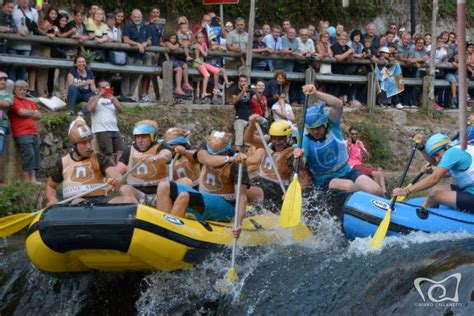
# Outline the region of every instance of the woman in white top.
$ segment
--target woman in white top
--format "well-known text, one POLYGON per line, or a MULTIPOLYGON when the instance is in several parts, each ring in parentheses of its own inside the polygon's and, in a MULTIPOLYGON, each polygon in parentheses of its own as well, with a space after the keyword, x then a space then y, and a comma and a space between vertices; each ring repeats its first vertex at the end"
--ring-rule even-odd
POLYGON ((286 92, 284 91, 278 95, 278 100, 272 107, 272 111, 273 119, 276 121, 284 120, 289 121, 293 123, 295 122, 295 116, 293 112, 292 108, 290 104, 286 103, 286 92))

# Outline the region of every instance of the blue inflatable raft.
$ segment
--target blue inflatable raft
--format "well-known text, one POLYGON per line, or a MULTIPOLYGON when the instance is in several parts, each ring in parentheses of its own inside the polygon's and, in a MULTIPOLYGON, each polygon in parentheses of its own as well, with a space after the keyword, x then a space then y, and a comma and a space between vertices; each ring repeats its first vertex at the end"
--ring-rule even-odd
MULTIPOLYGON (((403 234, 407 234, 413 231, 422 231, 431 233, 440 232, 466 232, 474 234, 474 214, 450 209, 445 206, 440 206, 440 208, 430 208, 426 209, 419 206, 424 198, 415 198, 402 203, 395 203, 394 211, 392 212, 390 226, 387 235, 391 236, 403 234)), ((390 205, 390 200, 366 193, 362 192, 357 192, 350 195, 346 200, 343 209, 342 219, 343 229, 348 238, 353 239, 357 237, 364 237, 373 236, 380 223, 384 217, 390 205)))

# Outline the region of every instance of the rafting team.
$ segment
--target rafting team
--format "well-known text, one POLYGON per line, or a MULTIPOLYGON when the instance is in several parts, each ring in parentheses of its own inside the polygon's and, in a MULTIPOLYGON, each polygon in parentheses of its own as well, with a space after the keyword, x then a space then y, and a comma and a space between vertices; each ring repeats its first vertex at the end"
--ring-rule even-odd
MULTIPOLYGON (((281 205, 282 197, 279 180, 287 187, 295 170, 300 170, 298 176, 304 186, 313 186, 322 190, 332 189, 353 192, 362 191, 381 196, 385 193, 374 180, 350 167, 347 148, 340 125, 343 114, 343 104, 340 99, 317 90, 314 85, 304 85, 303 91, 314 105, 308 108, 305 120, 306 133, 302 136, 302 148, 293 147, 293 135, 294 130, 288 121, 277 121, 272 123, 264 140, 268 143, 271 153, 269 158, 257 129, 265 126, 265 120, 257 115, 251 115, 243 140, 252 147, 246 154, 232 150, 232 135, 222 131, 213 131, 205 144, 195 150, 191 148, 187 138, 189 131, 173 127, 164 134, 163 141, 158 141, 158 124, 150 119, 137 122, 133 130, 134 142, 123 154, 115 165, 106 157, 93 152, 91 141, 93 137, 91 130, 80 116, 71 123, 68 134, 73 150, 56 162, 56 166, 47 181, 45 192, 48 205, 57 204, 56 192, 58 185, 62 184, 62 194, 64 198, 76 196, 84 192, 94 191, 72 201, 73 204, 88 201, 96 203, 142 203, 179 217, 192 216, 200 220, 230 221, 234 215, 238 178, 238 165, 245 162, 240 191, 239 219, 240 223, 245 216, 247 204, 260 204, 264 201, 273 203, 278 209, 281 205), (112 198, 106 194, 109 189, 119 189, 119 195, 112 198), (104 178, 108 179, 109 188, 94 190, 104 184, 104 178)), ((419 149, 430 163, 437 167, 432 174, 410 187, 393 189, 393 195, 402 196, 434 187, 421 206, 436 207, 441 204, 463 211, 474 212, 474 146, 468 145, 466 150, 462 150, 459 145, 452 146, 449 136, 435 133, 419 149), (436 185, 448 172, 456 185, 436 185)), ((240 228, 232 230, 235 237, 240 236, 240 228)))

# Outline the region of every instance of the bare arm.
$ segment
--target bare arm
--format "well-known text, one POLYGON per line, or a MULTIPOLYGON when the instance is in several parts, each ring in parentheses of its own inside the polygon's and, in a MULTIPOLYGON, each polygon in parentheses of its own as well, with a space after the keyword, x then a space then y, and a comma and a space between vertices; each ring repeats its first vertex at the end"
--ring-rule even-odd
POLYGON ((91 97, 87 104, 87 107, 88 111, 92 113, 95 109, 97 105, 97 103, 100 97, 102 97, 102 95, 96 95, 92 97, 91 97))
POLYGON ((20 117, 27 118, 31 118, 34 120, 40 120, 41 118, 41 113, 37 110, 33 110, 24 108, 20 108, 17 113, 20 117))
POLYGON ((259 136, 255 135, 256 129, 256 124, 255 126, 256 121, 260 116, 257 114, 252 114, 249 118, 249 123, 244 133, 244 142, 257 147, 261 148, 263 145, 259 136))
POLYGON ((56 195, 57 191, 57 183, 52 180, 50 176, 47 180, 45 189, 44 193, 47 203, 48 206, 51 205, 58 203, 58 200, 56 195))
MULTIPOLYGON (((226 163, 225 161, 225 157, 227 156, 217 155, 213 155, 209 154, 206 150, 199 150, 198 155, 197 153, 198 161, 202 164, 207 165, 211 167, 218 167, 222 166, 226 163)), ((233 162, 234 161, 234 157, 230 157, 227 163, 229 162, 233 162)))
POLYGON ((340 122, 343 114, 343 103, 340 99, 329 94, 318 91, 313 84, 303 86, 303 91, 311 96, 310 100, 313 104, 321 101, 325 102, 327 106, 331 107, 331 110, 329 114, 329 119, 334 122, 340 122))
POLYGON ((119 161, 116 165, 115 167, 117 171, 118 172, 123 175, 124 174, 126 173, 127 169, 127 164, 126 166, 123 162, 119 161))
POLYGON ((172 153, 170 150, 166 149, 163 149, 165 150, 161 150, 155 157, 154 155, 154 160, 158 162, 162 162, 167 163, 171 161, 172 157, 172 153))

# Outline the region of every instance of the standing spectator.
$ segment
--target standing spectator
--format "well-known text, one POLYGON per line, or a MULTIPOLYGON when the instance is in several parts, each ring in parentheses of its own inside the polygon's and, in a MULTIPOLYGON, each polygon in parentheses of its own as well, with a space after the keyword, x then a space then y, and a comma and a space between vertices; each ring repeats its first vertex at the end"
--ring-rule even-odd
POLYGON ((425 42, 425 48, 428 54, 430 53, 432 44, 432 35, 430 33, 426 33, 424 36, 425 42))
MULTIPOLYGON (((390 61, 390 48, 382 47, 379 51, 379 56, 378 60, 383 62, 385 61, 386 62, 390 61)), ((383 108, 388 105, 389 99, 386 92, 387 91, 381 90, 378 97, 379 97, 379 103, 382 108, 383 108)), ((390 97, 392 106, 393 105, 395 105, 395 108, 399 109, 403 109, 403 107, 400 102, 399 95, 400 94, 396 94, 390 97)), ((381 63, 376 65, 378 69, 378 70, 376 68, 376 74, 379 69, 380 70, 381 73, 382 72, 386 71, 386 66, 381 63)), ((377 60, 378 59, 372 58, 371 59, 374 64, 377 60)), ((380 78, 379 77, 379 87, 381 83, 380 78)), ((391 61, 392 62, 397 62, 395 61, 391 61)))
MULTIPOLYGON (((151 37, 149 33, 146 29, 142 18, 142 14, 140 10, 134 9, 131 14, 131 21, 126 26, 123 35, 123 40, 125 44, 138 47, 139 52, 129 52, 128 57, 128 65, 143 65, 145 49, 151 42, 151 37)), ((121 90, 123 101, 130 102, 137 102, 132 98, 138 85, 140 75, 130 74, 122 74, 121 90)))
POLYGON ((263 36, 265 36, 271 33, 271 28, 269 24, 263 24, 262 27, 263 36))
POLYGON ((282 120, 289 121, 292 123, 296 122, 295 121, 295 117, 294 113, 290 104, 286 103, 286 93, 287 92, 283 91, 279 93, 278 97, 278 101, 274 104, 272 106, 272 114, 274 121, 280 121, 282 120))
POLYGON ((292 26, 291 21, 288 19, 284 19, 282 22, 282 35, 286 35, 288 31, 292 26))
MULTIPOLYGON (((247 45, 248 39, 248 34, 245 30, 245 20, 239 16, 235 21, 235 29, 227 34, 226 41, 226 46, 228 51, 231 52, 245 53, 247 45)), ((226 68, 231 69, 237 70, 240 65, 241 65, 240 60, 233 58, 226 58, 226 68)))
POLYGON ((121 29, 116 26, 116 19, 114 14, 110 13, 108 13, 106 17, 107 33, 108 41, 110 42, 117 43, 121 43, 122 41, 122 33, 121 29))
POLYGON ((97 90, 94 81, 95 77, 91 70, 86 68, 86 59, 82 56, 76 56, 74 59, 74 63, 75 67, 71 68, 67 77, 67 107, 71 114, 71 115, 75 115, 75 108, 77 103, 82 102, 88 102, 91 97, 95 95, 97 90))
MULTIPOLYGON (((411 37, 409 33, 405 32, 401 37, 398 47, 397 53, 399 61, 404 62, 411 63, 415 61, 415 54, 414 49, 409 44, 411 40, 411 37)), ((410 106, 414 104, 413 99, 412 101, 413 95, 413 87, 406 87, 404 91, 403 91, 401 95, 402 103, 407 106, 410 106)), ((404 78, 411 78, 415 77, 415 72, 414 68, 410 67, 403 67, 402 69, 404 78)))
POLYGON ((391 22, 388 27, 387 32, 390 32, 394 34, 395 35, 398 29, 398 27, 396 23, 392 22, 391 22))
MULTIPOLYGON (((12 15, 17 30, 20 35, 25 36, 32 34, 32 33, 27 27, 25 21, 25 14, 30 19, 37 23, 38 23, 38 14, 37 10, 29 6, 29 0, 18 0, 18 5, 14 9, 12 15)), ((27 56, 31 56, 32 44, 26 41, 11 41, 8 45, 8 54, 27 56)), ((27 80, 27 71, 24 67, 18 67, 14 66, 9 69, 9 78, 14 81, 19 80, 27 80)), ((30 76, 29 85, 34 87, 36 74, 36 71, 29 71, 28 76, 30 76)), ((37 97, 36 91, 28 91, 29 95, 37 97)))
POLYGON ((302 55, 306 57, 311 57, 316 52, 315 47, 315 45, 312 38, 310 37, 309 30, 308 28, 303 28, 299 30, 299 36, 297 39, 299 47, 299 49, 302 55))
POLYGON ((359 138, 359 131, 354 127, 349 127, 350 138, 345 140, 346 145, 349 157, 348 164, 354 169, 362 174, 366 175, 372 178, 381 188, 384 194, 386 194, 386 190, 385 179, 382 169, 367 164, 363 164, 364 157, 369 158, 370 156, 362 141, 359 138))
MULTIPOLYGON (((265 42, 263 40, 263 32, 260 30, 256 30, 254 34, 254 39, 252 47, 252 52, 255 54, 270 54, 272 53, 272 49, 268 47, 267 46, 265 42)), ((265 70, 267 66, 267 62, 265 59, 261 59, 253 58, 252 61, 252 70, 256 70, 263 71, 265 70)))
POLYGON ((89 14, 87 18, 86 16, 86 22, 85 20, 86 26, 87 27, 91 26, 90 25, 90 24, 94 24, 94 19, 95 14, 100 8, 100 4, 98 3, 92 3, 89 8, 89 14))
MULTIPOLYGON (((0 12, 0 33, 16 33, 17 31, 15 23, 12 15, 14 7, 14 0, 4 0, 2 5, 2 9, 0 12)), ((0 42, 0 53, 7 53, 7 41, 2 39, 0 42)))
POLYGON ((380 42, 378 37, 376 34, 376 28, 374 23, 368 23, 366 29, 367 29, 367 33, 363 35, 362 41, 364 41, 367 39, 371 39, 372 41, 371 49, 373 55, 377 55, 377 54, 379 47, 379 42, 380 42))
MULTIPOLYGON (((280 54, 290 56, 301 56, 299 52, 299 46, 298 42, 296 38, 296 30, 293 28, 289 28, 286 35, 282 37, 282 49, 280 54)), ((294 68, 294 60, 277 60, 279 61, 274 61, 274 65, 276 69, 281 69, 287 72, 293 72, 294 68)))
MULTIPOLYGON (((161 24, 159 24, 160 18, 160 9, 154 5, 149 12, 149 17, 148 22, 145 26, 150 37, 151 46, 161 46, 161 43, 163 35, 163 28, 161 24)), ((151 102, 153 101, 149 95, 149 91, 151 79, 151 76, 147 75, 143 75, 139 89, 138 95, 140 96, 140 102, 151 102)), ((159 54, 154 52, 145 52, 145 60, 144 62, 146 66, 152 66, 157 64, 159 56, 159 54)), ((159 91, 155 91, 155 96, 159 95, 159 91)))
MULTIPOLYGON (((413 61, 416 67, 416 71, 415 78, 423 78, 427 71, 426 64, 429 58, 429 55, 425 47, 426 47, 424 37, 418 37, 415 41, 414 57, 413 61)), ((420 105, 421 87, 416 86, 414 89, 413 99, 415 107, 420 105)))
MULTIPOLYGON (((340 63, 346 61, 352 57, 355 51, 355 50, 347 45, 347 33, 343 33, 339 35, 338 42, 334 45, 331 48, 338 63, 332 64, 332 73, 337 74, 345 74, 352 69, 347 66, 340 63)), ((329 87, 329 93, 335 96, 340 98, 348 106, 343 97, 347 95, 348 89, 347 84, 334 84, 329 87)))
MULTIPOLYGON (((361 41, 362 34, 360 30, 356 29, 351 32, 350 39, 348 46, 354 50, 353 57, 361 59, 365 57, 364 52, 364 46, 361 41)), ((367 86, 352 84, 350 84, 347 98, 350 106, 356 107, 361 105, 360 100, 362 100, 363 90, 365 90, 367 86)), ((368 75, 365 73, 358 73, 357 69, 366 69, 365 67, 356 65, 348 65, 346 73, 354 74, 359 75, 368 75)))
MULTIPOLYGON (((266 34, 263 40, 267 46, 271 49, 273 54, 279 54, 282 49, 282 40, 280 36, 281 34, 281 27, 277 25, 272 26, 272 30, 271 34, 266 34)), ((273 71, 274 69, 273 61, 269 59, 267 65, 270 71, 273 71)))
MULTIPOLYGON (((184 96, 187 94, 182 89, 192 91, 193 89, 189 83, 188 72, 188 65, 185 61, 181 60, 175 55, 170 55, 170 60, 173 66, 173 70, 175 74, 175 86, 174 94, 184 96), (181 84, 184 79, 184 85, 181 84)), ((170 33, 163 41, 163 46, 173 51, 179 48, 178 37, 176 33, 170 33)), ((166 60, 163 55, 159 62, 161 64, 166 60)))
MULTIPOLYGON (((210 44, 210 42, 208 36, 207 30, 207 26, 211 23, 211 18, 208 14, 204 14, 202 18, 200 24, 195 24, 192 30, 192 33, 194 37, 200 32, 202 32, 204 35, 206 44, 209 48, 210 44)), ((180 24, 179 22, 178 25, 180 24)))
POLYGON ((11 123, 12 133, 21 154, 22 174, 24 180, 36 184, 40 184, 36 178, 37 171, 39 170, 40 164, 40 140, 36 122, 41 119, 41 114, 36 104, 32 101, 26 98, 28 84, 23 80, 17 80, 14 85, 14 92, 13 105, 8 114, 11 123))
MULTIPOLYGON (((57 29, 56 37, 61 38, 70 38, 74 32, 72 29, 70 30, 67 29, 67 25, 69 21, 69 17, 67 13, 60 13, 57 18, 55 25, 57 29)), ((53 45, 51 52, 51 57, 56 58, 66 59, 67 46, 53 45)), ((58 97, 61 99, 65 99, 66 95, 66 80, 67 72, 65 72, 64 76, 58 76, 58 85, 59 93, 58 97)), ((48 76, 48 96, 52 96, 54 89, 54 82, 56 69, 52 68, 53 69, 49 69, 48 76)), ((61 74, 61 69, 58 69, 59 75, 61 74)))
POLYGON ((341 35, 341 34, 346 32, 344 30, 344 25, 340 23, 337 23, 336 26, 336 37, 340 37, 338 36, 341 35))
POLYGON ((264 117, 268 117, 267 113, 268 107, 268 102, 266 96, 262 95, 265 89, 265 84, 262 80, 258 80, 256 83, 254 91, 255 92, 251 99, 251 102, 252 114, 257 114, 264 117))
POLYGON ((120 159, 124 149, 124 143, 117 124, 117 114, 122 113, 123 109, 121 104, 113 95, 109 82, 105 81, 100 81, 98 84, 98 94, 90 98, 87 106, 88 110, 91 114, 92 133, 96 136, 100 152, 116 162, 120 159))
POLYGON ((286 75, 284 71, 278 70, 274 72, 274 77, 266 83, 264 93, 265 97, 266 96, 269 105, 272 105, 278 101, 280 93, 285 90, 286 82, 286 75))
POLYGON ((395 35, 395 33, 388 31, 385 34, 385 44, 382 46, 381 44, 380 47, 387 47, 391 44, 394 43, 395 35))
MULTIPOLYGON (((8 128, 7 114, 13 103, 13 97, 11 93, 7 91, 7 85, 8 77, 6 73, 0 70, 0 165, 3 169, 3 155, 5 146, 7 130, 8 128)), ((0 179, 4 176, 0 174, 0 179)))
POLYGON ((329 43, 329 36, 328 32, 327 32, 320 34, 320 38, 318 43, 316 47, 316 51, 322 58, 333 57, 333 53, 331 47, 329 43))
POLYGON ((451 72, 446 74, 446 80, 449 82, 451 90, 451 101, 449 105, 450 108, 456 109, 458 106, 459 100, 458 96, 459 74, 459 67, 458 52, 456 51, 453 56, 449 60, 454 68, 456 69, 451 72))
POLYGON ((115 21, 115 25, 120 31, 121 29, 122 33, 125 27, 124 23, 125 17, 124 11, 121 9, 117 9, 114 11, 115 21))
POLYGON ((319 41, 319 37, 315 26, 311 24, 310 23, 307 27, 308 35, 309 39, 311 39, 315 46, 319 41))
POLYGON ((238 150, 244 145, 243 140, 243 136, 245 128, 248 124, 248 120, 251 114, 252 114, 251 99, 253 96, 252 92, 249 90, 248 77, 244 75, 239 76, 238 86, 235 90, 232 96, 232 102, 234 106, 236 112, 234 124, 235 140, 235 149, 238 150))
MULTIPOLYGON (((57 35, 58 29, 56 23, 59 13, 57 9, 53 7, 49 7, 47 11, 46 16, 40 22, 38 26, 40 32, 52 39, 57 35)), ((48 77, 49 69, 37 69, 36 91, 39 97, 48 97, 48 77)), ((39 44, 39 56, 46 58, 51 58, 51 46, 49 45, 39 44)))
MULTIPOLYGON (((94 40, 98 43, 104 43, 109 41, 108 34, 108 26, 104 23, 105 15, 105 11, 101 8, 97 8, 99 9, 95 10, 92 16, 92 20, 89 19, 89 23, 87 25, 87 32, 90 40, 94 40)), ((104 62, 106 59, 106 53, 104 49, 94 49, 95 56, 94 60, 101 62, 104 62)), ((104 76, 99 76, 102 78, 104 76)))

